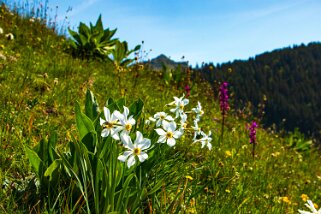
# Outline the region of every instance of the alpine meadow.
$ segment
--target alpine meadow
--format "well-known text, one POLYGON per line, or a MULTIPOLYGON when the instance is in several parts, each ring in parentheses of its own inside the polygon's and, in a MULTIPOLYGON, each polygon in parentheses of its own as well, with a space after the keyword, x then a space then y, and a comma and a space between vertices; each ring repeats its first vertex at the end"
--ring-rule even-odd
MULTIPOLYGON (((310 213, 321 213, 321 155, 319 145, 311 136, 303 134, 297 129, 290 131, 272 126, 260 115, 266 109, 261 99, 269 88, 262 85, 263 92, 252 90, 245 95, 240 92, 248 82, 241 80, 242 76, 232 74, 241 70, 236 64, 225 64, 221 66, 205 65, 201 68, 193 68, 184 62, 175 63, 161 55, 161 62, 147 60, 144 44, 131 44, 118 38, 117 29, 108 28, 108 23, 103 23, 102 15, 97 14, 97 21, 88 25, 82 22, 75 28, 68 27, 68 21, 58 24, 56 19, 49 14, 48 1, 5 1, 0 1, 0 143, 0 213, 108 213, 112 214, 157 213, 310 213), (246 104, 250 95, 259 97, 253 103, 239 107, 241 99, 246 104)), ((281 101, 267 104, 269 108, 280 105, 281 101)))

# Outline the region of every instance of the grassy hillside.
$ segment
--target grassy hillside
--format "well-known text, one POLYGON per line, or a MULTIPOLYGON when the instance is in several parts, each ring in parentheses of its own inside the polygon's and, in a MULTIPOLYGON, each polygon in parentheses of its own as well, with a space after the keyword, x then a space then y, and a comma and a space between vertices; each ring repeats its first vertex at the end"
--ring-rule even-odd
MULTIPOLYGON (((74 58, 66 52, 67 42, 65 38, 54 33, 39 21, 21 17, 9 11, 1 5, 0 27, 4 30, 0 37, 0 119, 1 123, 0 130, 0 182, 2 186, 0 193, 0 213, 66 213, 75 212, 79 213, 98 212, 102 206, 111 207, 119 201, 120 213, 295 213, 299 209, 305 209, 304 203, 307 197, 321 207, 321 154, 301 136, 296 136, 301 144, 294 145, 292 138, 283 139, 272 131, 266 131, 259 126, 257 133, 257 143, 254 157, 252 157, 252 146, 249 142, 249 131, 246 126, 254 119, 250 113, 237 114, 229 110, 225 119, 223 140, 221 136, 221 116, 219 100, 215 99, 209 84, 195 76, 187 109, 193 109, 200 101, 205 112, 199 124, 205 132, 212 131, 212 149, 201 148, 201 142, 193 143, 193 134, 186 129, 183 136, 178 139, 174 147, 170 147, 165 144, 158 144, 153 140, 154 150, 150 150, 149 157, 145 162, 128 169, 126 165, 116 159, 106 163, 106 178, 111 184, 115 180, 109 177, 114 171, 117 178, 122 171, 121 184, 115 190, 107 189, 101 197, 108 199, 109 204, 105 201, 97 202, 96 192, 90 192, 91 188, 102 189, 106 183, 99 183, 97 187, 91 187, 93 179, 87 179, 88 185, 81 186, 67 165, 59 165, 52 178, 36 172, 36 157, 30 162, 35 146, 54 139, 56 146, 48 149, 51 157, 57 155, 56 163, 64 163, 66 156, 82 151, 93 161, 97 150, 91 153, 79 146, 86 142, 78 133, 80 120, 91 127, 95 120, 80 113, 76 106, 78 100, 82 112, 86 112, 85 103, 87 89, 92 91, 96 98, 101 112, 109 96, 114 99, 125 98, 127 107, 140 98, 144 103, 144 107, 135 127, 145 134, 150 133, 149 138, 157 140, 154 123, 145 129, 144 120, 163 110, 170 114, 168 103, 172 102, 174 96, 181 97, 184 92, 183 86, 173 82, 165 84, 161 73, 149 71, 141 67, 133 67, 126 72, 120 73, 114 69, 112 62, 102 62, 98 60, 82 60, 74 58), (58 175, 57 186, 49 186, 54 178, 58 175), (13 33, 14 39, 7 39, 9 33, 13 33), (81 188, 88 189, 88 193, 81 193, 81 188), (71 145, 80 150, 69 150, 71 145), (115 164, 115 172, 110 165, 115 164), (113 193, 116 198, 109 198, 113 193), (117 200, 122 197, 127 200, 117 200)), ((119 155, 123 148, 120 144, 100 138, 98 140, 115 153, 99 157, 98 162, 119 155)), ((79 163, 77 170, 84 173, 77 178, 84 179, 92 170, 89 164, 81 171, 79 163)), ((100 133, 102 128, 98 125, 92 133, 100 133)), ((193 126, 193 122, 189 120, 188 126, 193 126)), ((41 151, 38 145, 34 150, 41 151)), ((134 140, 136 134, 131 134, 134 140)), ((99 113, 96 118, 103 116, 99 113)))

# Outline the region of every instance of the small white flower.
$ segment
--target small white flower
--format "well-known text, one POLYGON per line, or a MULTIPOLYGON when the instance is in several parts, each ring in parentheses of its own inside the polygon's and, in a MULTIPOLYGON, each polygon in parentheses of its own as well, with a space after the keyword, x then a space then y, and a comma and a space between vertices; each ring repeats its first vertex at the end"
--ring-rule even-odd
POLYGON ((8 39, 6 40, 13 40, 14 39, 14 35, 11 33, 9 33, 4 36, 8 39))
POLYGON ((146 120, 145 121, 145 125, 149 126, 151 121, 148 119, 146 120))
POLYGON ((2 28, 0 26, 0 34, 3 34, 4 32, 2 28))
POLYGON ((187 121, 187 114, 184 112, 183 112, 180 114, 181 122, 185 122, 184 123, 187 121))
POLYGON ((309 202, 304 205, 309 208, 312 212, 300 210, 298 210, 300 214, 321 214, 321 207, 319 210, 315 210, 317 209, 315 208, 313 202, 310 200, 306 201, 309 202))
POLYGON ((193 130, 194 130, 194 134, 193 141, 195 141, 197 136, 202 134, 201 128, 198 126, 198 120, 194 120, 194 126, 192 126, 193 130))
POLYGON ((208 135, 206 135, 203 131, 201 132, 202 138, 195 141, 194 142, 194 143, 199 142, 201 142, 202 145, 201 148, 204 148, 205 144, 207 146, 210 151, 212 148, 212 144, 210 143, 212 140, 211 136, 210 138, 211 134, 211 132, 210 130, 208 135))
POLYGON ((144 162, 148 157, 147 153, 145 151, 149 148, 151 144, 151 140, 146 138, 143 138, 143 136, 141 132, 137 131, 136 134, 136 139, 133 145, 131 138, 127 135, 122 135, 121 138, 125 148, 126 148, 130 151, 125 151, 123 154, 118 157, 118 161, 119 160, 125 163, 127 159, 127 165, 129 169, 132 166, 136 163, 135 156, 137 156, 140 162, 144 162))
POLYGON ((186 129, 188 124, 184 121, 182 120, 181 120, 179 125, 180 127, 179 126, 179 131, 183 134, 184 134, 184 130, 186 129))
POLYGON ((110 114, 110 110, 108 108, 104 107, 104 112, 105 120, 101 118, 100 119, 100 125, 104 127, 103 131, 102 129, 101 135, 102 137, 106 137, 110 135, 116 140, 118 140, 120 139, 118 133, 121 129, 121 127, 117 126, 118 119, 117 118, 115 115, 116 111, 114 113, 110 114))
POLYGON ((162 125, 164 121, 173 121, 174 119, 169 115, 168 115, 164 112, 159 112, 155 114, 154 117, 156 120, 156 127, 158 127, 162 125))
POLYGON ((193 110, 196 114, 196 120, 198 120, 199 121, 201 116, 204 114, 204 110, 203 112, 201 104, 199 101, 198 104, 196 108, 192 108, 192 112, 193 110))
POLYGON ((121 112, 116 112, 115 115, 118 119, 121 125, 121 131, 123 132, 119 133, 122 135, 127 134, 128 136, 130 132, 132 128, 132 127, 136 122, 132 114, 128 119, 129 113, 129 109, 127 107, 123 106, 124 110, 123 114, 119 113, 121 112))
POLYGON ((154 117, 149 117, 145 122, 146 125, 150 125, 151 122, 156 122, 156 119, 152 118, 154 117))
POLYGON ((176 144, 176 140, 174 139, 178 139, 182 134, 182 132, 178 130, 176 130, 176 123, 174 122, 166 122, 166 120, 163 124, 163 128, 164 129, 160 128, 155 129, 155 130, 159 136, 160 135, 159 139, 158 139, 157 143, 163 143, 167 142, 167 144, 171 147, 175 145, 176 144))
POLYGON ((185 98, 184 100, 184 94, 183 96, 179 98, 175 97, 174 98, 174 102, 170 103, 169 105, 170 105, 174 104, 176 107, 172 109, 169 110, 173 113, 175 113, 175 118, 182 117, 180 116, 185 114, 184 112, 184 108, 189 102, 189 100, 185 98))

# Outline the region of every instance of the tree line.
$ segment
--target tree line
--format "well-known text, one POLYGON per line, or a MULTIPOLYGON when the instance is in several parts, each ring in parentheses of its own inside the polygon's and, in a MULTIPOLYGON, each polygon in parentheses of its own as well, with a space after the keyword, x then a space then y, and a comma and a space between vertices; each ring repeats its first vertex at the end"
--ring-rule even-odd
POLYGON ((232 102, 237 109, 244 108, 250 101, 254 115, 260 116, 260 107, 264 106, 264 114, 262 120, 263 124, 267 126, 274 124, 278 127, 288 131, 292 131, 296 128, 307 135, 320 139, 321 133, 321 92, 320 88, 321 82, 321 43, 316 42, 306 45, 295 45, 292 47, 283 48, 261 54, 247 60, 238 60, 221 64, 207 63, 195 68, 204 78, 210 82, 215 91, 220 82, 225 81, 230 85, 229 90, 234 94, 232 102))

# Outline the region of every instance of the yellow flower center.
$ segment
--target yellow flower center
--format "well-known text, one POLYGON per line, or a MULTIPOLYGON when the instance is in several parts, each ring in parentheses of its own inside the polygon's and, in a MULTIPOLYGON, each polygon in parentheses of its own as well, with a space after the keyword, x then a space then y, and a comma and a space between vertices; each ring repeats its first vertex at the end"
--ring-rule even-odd
POLYGON ((169 132, 166 133, 166 137, 168 138, 172 138, 173 137, 173 133, 169 131, 169 132))
POLYGON ((182 110, 184 109, 184 104, 181 103, 179 108, 182 110))
POLYGON ((125 126, 125 128, 128 132, 129 131, 132 129, 132 125, 129 123, 128 122, 125 126))
POLYGON ((200 115, 203 115, 204 113, 204 111, 202 109, 200 112, 200 115))
POLYGON ((160 119, 163 120, 165 119, 165 116, 164 115, 160 115, 160 119))
POLYGON ((135 148, 134 151, 134 153, 136 156, 140 154, 141 153, 141 149, 139 148, 135 148))
POLYGON ((113 122, 108 122, 108 121, 104 124, 105 128, 109 129, 113 128, 114 124, 113 122))

